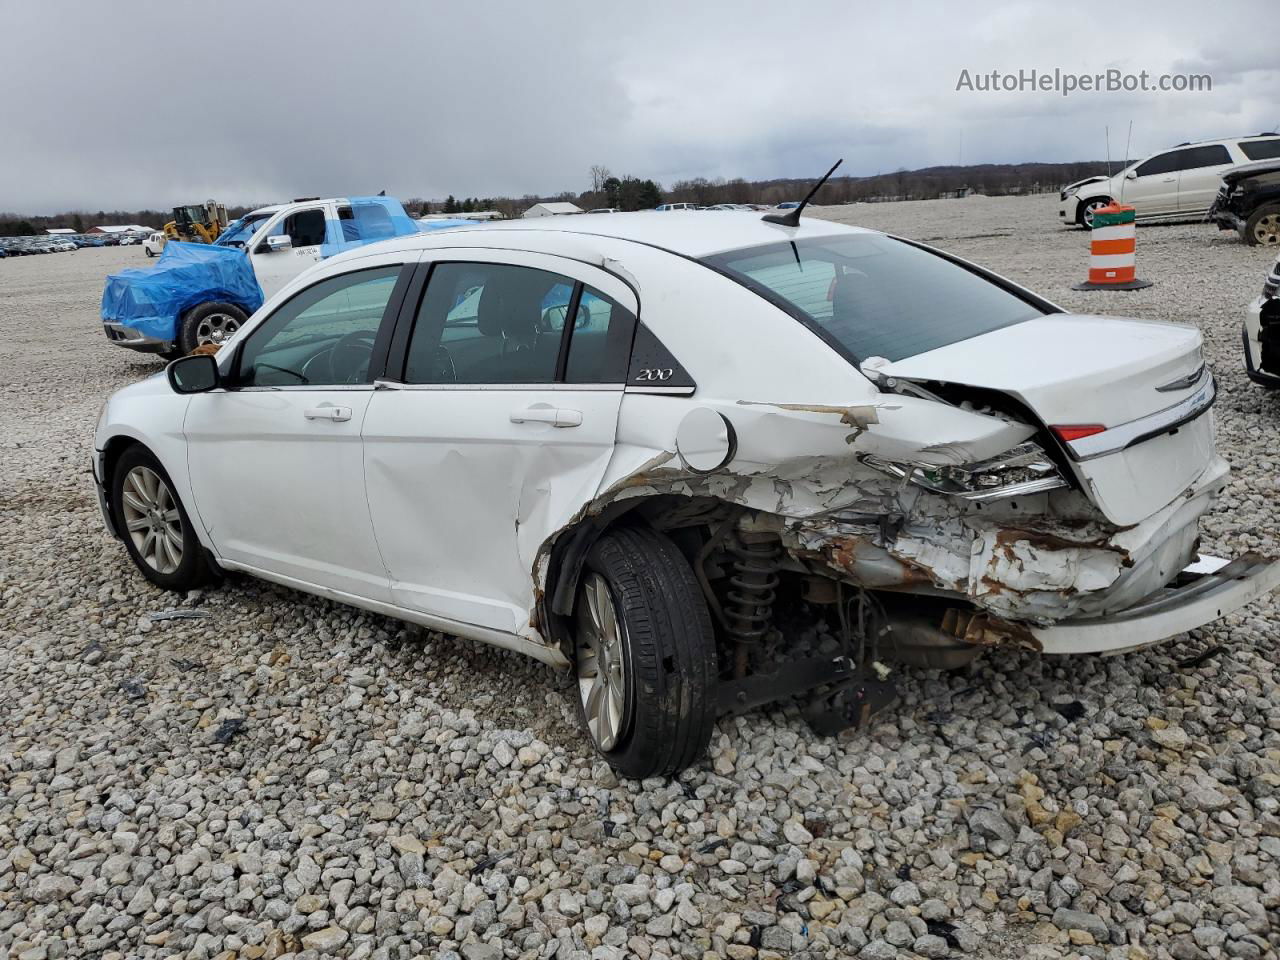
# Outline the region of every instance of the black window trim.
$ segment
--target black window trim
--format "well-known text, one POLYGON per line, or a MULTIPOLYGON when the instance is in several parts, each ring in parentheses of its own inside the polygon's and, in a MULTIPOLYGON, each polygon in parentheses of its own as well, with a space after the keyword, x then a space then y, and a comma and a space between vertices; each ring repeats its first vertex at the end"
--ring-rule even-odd
POLYGON ((231 359, 228 375, 224 378, 227 390, 272 390, 287 389, 296 390, 373 389, 374 384, 384 376, 395 319, 399 313, 414 272, 410 261, 403 261, 398 264, 390 263, 366 266, 353 270, 326 276, 297 291, 254 326, 239 343, 231 359), (399 273, 380 320, 370 358, 369 383, 336 385, 304 384, 271 386, 240 383, 242 357, 245 347, 278 312, 319 285, 338 278, 344 278, 371 271, 387 269, 398 265, 399 273))
MULTIPOLYGON (((532 390, 536 389, 625 390, 626 374, 617 382, 566 383, 568 357, 577 311, 584 288, 591 285, 576 277, 542 267, 501 260, 473 260, 462 257, 419 262, 397 312, 380 381, 388 388, 452 390, 532 390), (503 266, 537 270, 573 281, 573 287, 558 351, 554 379, 548 382, 500 383, 413 384, 406 380, 408 353, 418 313, 436 267, 444 264, 465 264, 479 266, 503 266)), ((601 269, 598 265, 541 251, 507 250, 503 248, 459 248, 459 253, 469 249, 481 249, 487 251, 529 253, 601 269)), ((626 353, 629 361, 636 332, 640 324, 639 312, 631 310, 603 291, 598 291, 633 317, 630 343, 626 353)), ((602 271, 626 284, 636 298, 637 309, 640 303, 634 285, 610 271, 602 271)))

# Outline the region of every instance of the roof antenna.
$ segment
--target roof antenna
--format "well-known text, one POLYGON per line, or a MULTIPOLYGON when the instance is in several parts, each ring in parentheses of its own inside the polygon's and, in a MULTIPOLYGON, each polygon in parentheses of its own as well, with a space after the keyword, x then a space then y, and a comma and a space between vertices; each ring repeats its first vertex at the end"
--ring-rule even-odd
POLYGON ((797 207, 790 210, 785 214, 767 214, 761 218, 765 222, 774 223, 790 227, 798 227, 801 213, 816 193, 843 161, 841 157, 836 162, 808 193, 797 207))

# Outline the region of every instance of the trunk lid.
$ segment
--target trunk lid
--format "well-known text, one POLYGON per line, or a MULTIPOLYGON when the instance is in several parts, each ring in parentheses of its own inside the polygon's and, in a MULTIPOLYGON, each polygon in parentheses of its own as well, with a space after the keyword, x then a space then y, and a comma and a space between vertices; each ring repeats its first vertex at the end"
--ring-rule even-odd
POLYGON ((1201 333, 1193 327, 1157 322, 1071 314, 1050 314, 878 367, 881 374, 918 381, 937 381, 999 391, 1021 400, 1047 427, 1100 425, 1105 431, 1065 446, 1081 485, 1108 518, 1119 525, 1133 524, 1155 512, 1191 487, 1214 458, 1214 431, 1207 407, 1212 398, 1212 379, 1203 370, 1201 333))

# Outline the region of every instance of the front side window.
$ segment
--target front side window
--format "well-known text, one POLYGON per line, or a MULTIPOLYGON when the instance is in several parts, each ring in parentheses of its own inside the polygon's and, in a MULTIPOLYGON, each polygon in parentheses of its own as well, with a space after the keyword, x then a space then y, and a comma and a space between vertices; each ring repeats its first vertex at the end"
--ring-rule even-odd
POLYGON ((1240 150, 1251 160, 1259 160, 1280 158, 1280 138, 1239 143, 1240 150))
POLYGON ((1173 172, 1179 169, 1177 152, 1175 151, 1154 156, 1138 166, 1135 172, 1138 177, 1144 177, 1173 172))
POLYGON ((325 212, 323 208, 311 208, 298 211, 285 217, 272 227, 261 239, 258 244, 258 252, 267 252, 267 247, 265 241, 267 236, 289 236, 294 248, 323 245, 325 237, 325 212))
POLYGON ((854 363, 877 356, 895 361, 1045 315, 1044 307, 943 256, 890 237, 868 233, 806 239, 741 249, 705 258, 704 263, 756 292, 804 323, 854 363))
POLYGON ((375 338, 402 267, 396 265, 353 272, 323 280, 293 296, 250 334, 241 352, 238 369, 239 386, 293 386, 371 384, 370 361, 375 338))

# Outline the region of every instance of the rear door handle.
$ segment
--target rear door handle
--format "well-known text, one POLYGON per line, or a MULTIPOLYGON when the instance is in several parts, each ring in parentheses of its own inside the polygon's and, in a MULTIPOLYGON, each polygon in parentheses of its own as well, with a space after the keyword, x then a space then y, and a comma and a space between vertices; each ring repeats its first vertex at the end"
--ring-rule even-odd
POLYGON ((575 427, 582 424, 582 415, 581 411, 563 408, 555 408, 548 405, 535 405, 526 409, 512 411, 510 418, 512 423, 538 422, 543 423, 549 423, 557 427, 575 427))
POLYGON ((304 416, 309 420, 326 420, 342 422, 350 420, 352 415, 351 407, 325 405, 320 407, 310 408, 304 411, 304 416))

